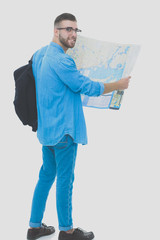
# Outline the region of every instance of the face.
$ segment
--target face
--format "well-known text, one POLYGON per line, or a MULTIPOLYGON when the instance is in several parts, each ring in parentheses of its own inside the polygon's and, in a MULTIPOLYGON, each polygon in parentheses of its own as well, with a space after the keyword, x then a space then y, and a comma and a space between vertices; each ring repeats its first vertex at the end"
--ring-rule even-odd
MULTIPOLYGON (((60 29, 62 30, 58 30, 58 37, 59 41, 66 49, 71 48, 73 48, 75 45, 77 37, 77 33, 75 33, 75 31, 68 32, 66 29, 60 29)), ((61 22, 59 27, 61 28, 72 27, 74 29, 78 28, 77 27, 77 22, 69 21, 70 20, 65 20, 61 22)))

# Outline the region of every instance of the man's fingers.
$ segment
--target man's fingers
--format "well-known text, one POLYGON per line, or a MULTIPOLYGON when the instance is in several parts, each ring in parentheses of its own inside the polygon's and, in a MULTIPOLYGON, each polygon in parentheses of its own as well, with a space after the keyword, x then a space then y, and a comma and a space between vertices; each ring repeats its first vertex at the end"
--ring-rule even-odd
POLYGON ((119 90, 123 90, 128 88, 131 77, 132 76, 130 76, 120 79, 118 83, 119 83, 119 87, 118 88, 119 90))
POLYGON ((131 78, 131 76, 126 77, 127 80, 130 80, 131 78))

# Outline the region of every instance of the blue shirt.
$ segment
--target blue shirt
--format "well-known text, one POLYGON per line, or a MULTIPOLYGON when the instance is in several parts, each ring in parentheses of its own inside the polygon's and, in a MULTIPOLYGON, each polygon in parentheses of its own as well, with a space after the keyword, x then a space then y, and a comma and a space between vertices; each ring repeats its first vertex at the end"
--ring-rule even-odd
POLYGON ((91 80, 87 77, 83 75, 77 70, 76 65, 73 59, 67 54, 66 54, 61 46, 53 42, 52 41, 49 45, 42 48, 36 52, 33 57, 33 63, 32 67, 36 85, 37 108, 38 116, 38 123, 37 136, 41 144, 51 146, 57 144, 65 134, 69 134, 73 138, 75 143, 87 144, 87 133, 81 98, 81 93, 90 96, 98 96, 102 94, 104 90, 104 84, 99 82, 95 82, 91 80))

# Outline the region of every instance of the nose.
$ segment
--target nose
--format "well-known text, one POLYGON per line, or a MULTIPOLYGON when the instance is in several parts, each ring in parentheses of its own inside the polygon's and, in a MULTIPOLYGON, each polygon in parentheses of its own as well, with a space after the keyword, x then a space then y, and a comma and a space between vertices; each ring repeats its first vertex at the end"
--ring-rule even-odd
POLYGON ((74 30, 72 30, 72 35, 76 37, 77 36, 77 32, 74 30))

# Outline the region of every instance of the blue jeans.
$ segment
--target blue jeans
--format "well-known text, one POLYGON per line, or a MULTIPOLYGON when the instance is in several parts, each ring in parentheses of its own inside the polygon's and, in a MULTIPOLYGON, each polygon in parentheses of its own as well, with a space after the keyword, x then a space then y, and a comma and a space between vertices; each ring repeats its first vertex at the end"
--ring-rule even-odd
POLYGON ((42 220, 45 209, 47 198, 52 185, 57 175, 56 188, 56 201, 57 211, 59 226, 59 230, 65 231, 69 230, 73 228, 72 215, 72 193, 74 177, 74 170, 78 144, 74 143, 70 135, 65 135, 57 145, 51 146, 42 146, 43 159, 43 163, 40 170, 39 175, 39 179, 36 186, 34 193, 32 202, 31 215, 29 223, 29 227, 40 227, 42 223, 42 220))

